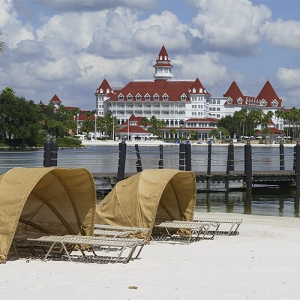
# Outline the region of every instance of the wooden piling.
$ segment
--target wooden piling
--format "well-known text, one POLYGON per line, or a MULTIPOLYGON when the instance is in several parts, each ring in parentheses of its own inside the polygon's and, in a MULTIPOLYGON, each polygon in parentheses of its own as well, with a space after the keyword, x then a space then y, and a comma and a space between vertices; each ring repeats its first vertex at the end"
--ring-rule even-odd
POLYGON ((246 188, 248 189, 252 189, 252 151, 250 141, 248 138, 247 143, 244 147, 244 166, 245 180, 246 188))
POLYGON ((136 167, 137 172, 142 172, 143 168, 142 170, 142 164, 140 155, 139 146, 138 144, 135 144, 136 156, 137 156, 136 167))
POLYGON ((118 172, 117 181, 121 181, 122 180, 125 178, 125 170, 126 154, 126 150, 127 144, 126 146, 125 138, 124 140, 123 138, 121 143, 119 143, 119 157, 118 172))

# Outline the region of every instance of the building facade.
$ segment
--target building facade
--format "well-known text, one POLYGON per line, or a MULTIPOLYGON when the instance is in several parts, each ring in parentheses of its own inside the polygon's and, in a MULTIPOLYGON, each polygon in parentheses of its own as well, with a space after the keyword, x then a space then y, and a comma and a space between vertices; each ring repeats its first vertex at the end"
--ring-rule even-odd
MULTIPOLYGON (((171 61, 164 45, 160 51, 154 66, 154 80, 134 80, 130 82, 122 88, 113 89, 105 78, 96 90, 96 111, 98 116, 104 116, 106 112, 111 111, 118 121, 119 125, 126 124, 131 116, 151 118, 153 116, 166 123, 166 127, 164 131, 164 137, 168 138, 170 129, 175 129, 176 133, 175 137, 180 137, 183 131, 183 136, 188 137, 191 130, 196 131, 199 139, 204 139, 209 138, 209 132, 216 127, 218 120, 225 116, 232 115, 237 111, 244 107, 248 110, 253 109, 261 109, 265 112, 283 109, 283 104, 281 99, 277 95, 268 80, 260 92, 257 97, 243 95, 235 80, 230 86, 226 93, 222 96, 211 96, 198 78, 194 80, 174 80, 173 78, 171 61)), ((272 121, 276 124, 275 116, 272 121)))

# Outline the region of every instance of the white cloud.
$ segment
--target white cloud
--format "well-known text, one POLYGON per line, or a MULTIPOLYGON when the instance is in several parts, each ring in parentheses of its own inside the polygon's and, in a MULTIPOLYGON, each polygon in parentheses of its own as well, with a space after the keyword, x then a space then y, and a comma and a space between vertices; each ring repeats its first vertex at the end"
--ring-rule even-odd
POLYGON ((199 55, 189 55, 188 57, 181 55, 176 56, 172 61, 174 68, 173 74, 176 76, 173 76, 177 78, 179 77, 176 73, 182 76, 180 79, 186 78, 191 79, 195 79, 197 76, 206 88, 211 87, 221 81, 226 81, 228 76, 226 67, 220 64, 219 61, 218 55, 211 53, 206 53, 199 55))
POLYGON ((204 39, 204 43, 210 50, 224 52, 241 56, 256 53, 258 50, 258 44, 262 38, 259 30, 264 21, 271 17, 271 11, 265 5, 253 6, 249 0, 199 0, 194 2, 199 11, 198 15, 193 20, 193 24, 200 32, 204 39))
POLYGON ((168 11, 164 11, 160 14, 162 15, 152 14, 148 19, 135 23, 136 29, 134 33, 134 40, 138 46, 144 49, 149 48, 149 45, 153 49, 158 49, 164 44, 169 50, 175 50, 181 51, 190 48, 193 42, 191 32, 187 25, 183 24, 176 15, 168 11))
POLYGON ((157 0, 109 0, 105 1, 101 0, 84 0, 86 1, 78 0, 31 0, 34 2, 47 9, 50 9, 56 12, 94 12, 100 10, 119 7, 129 7, 133 9, 141 9, 152 8, 157 5, 157 0))
POLYGON ((18 15, 15 10, 13 6, 13 0, 0 0, 0 10, 1 30, 3 34, 3 40, 9 48, 17 48, 19 42, 23 40, 34 40, 35 38, 32 32, 32 26, 28 24, 22 24, 22 22, 18 20, 18 15))
POLYGON ((288 21, 284 21, 279 19, 275 22, 268 22, 262 27, 262 31, 266 36, 266 37, 273 45, 300 51, 300 22, 292 20, 288 21))
POLYGON ((278 80, 279 80, 284 88, 300 88, 300 68, 298 69, 293 69, 279 68, 276 75, 277 75, 278 80))

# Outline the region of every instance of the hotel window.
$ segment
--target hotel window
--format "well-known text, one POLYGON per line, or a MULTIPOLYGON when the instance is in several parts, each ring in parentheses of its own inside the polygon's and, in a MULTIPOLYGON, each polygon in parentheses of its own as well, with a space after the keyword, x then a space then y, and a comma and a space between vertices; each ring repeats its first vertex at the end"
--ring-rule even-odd
POLYGON ((150 101, 151 98, 149 94, 146 94, 145 96, 145 100, 148 101, 150 101))
POLYGON ((163 96, 163 100, 166 101, 168 101, 169 97, 167 94, 164 94, 163 96))
POLYGON ((133 96, 130 94, 127 95, 127 100, 132 101, 133 100, 133 96))
POLYGON ((118 97, 118 100, 123 101, 124 101, 124 97, 121 93, 118 97))
POLYGON ((155 101, 159 101, 159 97, 158 94, 155 94, 153 98, 154 98, 155 101))
POLYGON ((184 93, 182 96, 181 94, 181 98, 180 96, 181 101, 185 101, 186 99, 186 95, 184 93))

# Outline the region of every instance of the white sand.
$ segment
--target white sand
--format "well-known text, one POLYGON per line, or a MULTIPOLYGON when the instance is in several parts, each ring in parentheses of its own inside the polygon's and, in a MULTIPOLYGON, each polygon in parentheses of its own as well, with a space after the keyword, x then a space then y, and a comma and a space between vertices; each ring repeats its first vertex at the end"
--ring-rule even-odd
POLYGON ((153 242, 145 246, 139 258, 131 261, 127 264, 97 264, 91 263, 87 264, 64 261, 50 261, 44 262, 37 260, 10 260, 5 264, 0 264, 0 299, 300 299, 300 232, 299 219, 294 218, 254 216, 250 215, 222 214, 217 213, 208 216, 232 218, 242 218, 243 222, 240 227, 238 236, 216 236, 214 240, 204 240, 187 245, 153 242), (136 286, 138 289, 129 289, 129 286, 136 286))

